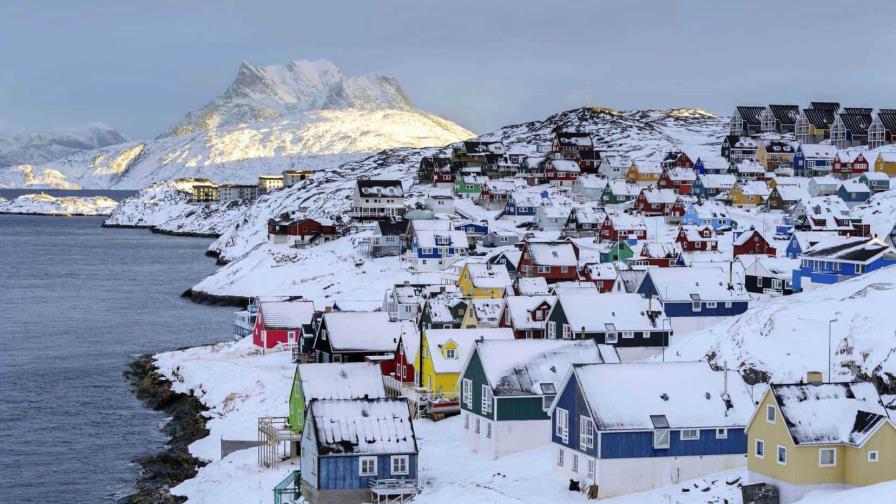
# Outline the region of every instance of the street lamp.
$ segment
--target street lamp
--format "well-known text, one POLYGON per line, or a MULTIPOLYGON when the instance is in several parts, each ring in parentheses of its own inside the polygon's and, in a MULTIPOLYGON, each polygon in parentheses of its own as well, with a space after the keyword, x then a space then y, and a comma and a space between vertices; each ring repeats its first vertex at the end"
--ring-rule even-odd
POLYGON ((832 376, 832 359, 831 355, 832 351, 831 347, 832 333, 832 324, 839 319, 835 318, 828 321, 828 381, 833 383, 832 376))

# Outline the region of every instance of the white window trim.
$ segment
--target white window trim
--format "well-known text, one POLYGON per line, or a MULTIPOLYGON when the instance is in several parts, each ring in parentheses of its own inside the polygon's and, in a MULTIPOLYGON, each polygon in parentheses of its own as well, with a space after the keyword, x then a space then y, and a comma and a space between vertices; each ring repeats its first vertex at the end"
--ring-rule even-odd
POLYGON ((819 448, 818 457, 818 463, 819 467, 825 468, 832 467, 836 467, 837 463, 837 450, 834 448, 819 448), (827 452, 828 450, 833 454, 832 463, 828 464, 824 464, 822 461, 822 453, 827 452))
POLYGON ((558 448, 558 452, 557 463, 558 467, 563 467, 564 465, 564 449, 561 447, 558 448))
POLYGON ((671 445, 671 433, 670 429, 655 429, 653 432, 653 441, 652 445, 654 449, 669 449, 671 445), (666 442, 663 444, 657 444, 657 434, 662 432, 666 432, 666 442))
POLYGON ((700 429, 682 429, 680 432, 680 439, 683 441, 696 440, 700 440, 700 429), (685 432, 692 432, 696 434, 687 436, 686 437, 685 432))
POLYGON ((625 339, 630 339, 634 338, 634 332, 632 331, 622 331, 622 338, 625 339))
POLYGON ((462 384, 462 391, 464 404, 469 408, 472 409, 472 380, 464 378, 462 384))
POLYGON ((457 357, 457 353, 456 349, 451 348, 447 348, 449 349, 446 349, 446 358, 449 359, 456 359, 457 357))
POLYGON ((592 419, 583 415, 580 418, 580 447, 583 451, 594 446, 594 425, 592 419), (590 427, 590 434, 586 434, 586 425, 590 427))
POLYGON ((716 431, 716 439, 727 439, 728 435, 728 429, 726 428, 717 428, 716 431))
POLYGON ((880 455, 878 450, 872 450, 867 452, 867 461, 870 463, 875 463, 879 462, 880 458, 880 455), (874 455, 873 460, 872 459, 872 455, 874 455))
POLYGON ((548 411, 556 396, 556 395, 547 394, 542 396, 542 408, 544 412, 548 411))
POLYGON ((777 408, 773 405, 767 405, 766 412, 766 422, 772 424, 776 424, 777 414, 777 408), (772 418, 769 420, 770 412, 772 418))
POLYGON ((562 408, 555 409, 556 417, 555 434, 563 440, 564 444, 568 443, 569 428, 568 421, 568 411, 562 408))
POLYGON ((390 457, 391 475, 405 475, 409 474, 409 455, 394 455, 390 457), (404 462, 404 469, 396 470, 396 462, 401 461, 402 459, 404 462))
POLYGON ((481 394, 481 409, 483 413, 490 413, 492 409, 492 396, 490 387, 487 385, 482 385, 481 394))
POLYGON ((491 422, 485 421, 486 427, 486 438, 489 439, 492 437, 492 426, 491 422))
POLYGON ((359 458, 359 476, 376 476, 378 467, 377 466, 377 456, 363 456, 359 458), (373 466, 373 472, 365 472, 364 469, 365 462, 371 462, 372 460, 373 466))
POLYGON ((754 449, 753 453, 756 458, 760 459, 764 459, 765 455, 765 444, 764 440, 760 439, 754 439, 754 449), (758 449, 761 444, 762 448, 762 453, 760 454, 758 449))
POLYGON ((707 310, 708 309, 715 309, 717 306, 717 302, 714 301, 710 301, 706 303, 707 310))
POLYGON ((775 453, 776 459, 776 463, 779 465, 787 466, 787 448, 782 445, 776 445, 776 449, 775 453), (780 456, 781 449, 783 449, 784 459, 782 463, 780 456))

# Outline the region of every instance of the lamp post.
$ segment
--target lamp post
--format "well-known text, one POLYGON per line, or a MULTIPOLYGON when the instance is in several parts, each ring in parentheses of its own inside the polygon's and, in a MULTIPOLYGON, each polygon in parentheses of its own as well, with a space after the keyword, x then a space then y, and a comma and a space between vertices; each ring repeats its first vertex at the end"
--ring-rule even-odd
POLYGON ((832 351, 832 326, 834 322, 839 320, 835 318, 828 321, 828 381, 832 383, 832 359, 831 355, 832 351))

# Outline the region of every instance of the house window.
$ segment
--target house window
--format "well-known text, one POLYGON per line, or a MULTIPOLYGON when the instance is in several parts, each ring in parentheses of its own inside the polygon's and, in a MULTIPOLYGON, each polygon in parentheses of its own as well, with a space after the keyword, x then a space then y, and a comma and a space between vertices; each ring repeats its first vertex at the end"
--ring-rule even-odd
POLYGON ((754 454, 756 458, 764 459, 764 448, 764 441, 760 439, 756 439, 755 442, 754 454))
POLYGON ((543 411, 547 411, 550 407, 553 402, 555 397, 557 396, 554 395, 546 395, 542 396, 542 407, 543 411))
POLYGON ((699 301, 693 301, 692 304, 692 311, 697 312, 701 311, 701 302, 699 301))
POLYGON ((572 335, 571 327, 567 324, 563 324, 562 329, 562 335, 564 339, 571 339, 572 335))
POLYGON ((819 467, 832 467, 836 466, 836 450, 833 448, 819 448, 819 467))
POLYGON ((464 378, 462 384, 462 389, 463 401, 467 408, 472 408, 472 380, 464 378))
POLYGON ((705 306, 709 309, 715 309, 717 306, 717 302, 713 302, 715 301, 711 302, 707 302, 705 306))
POLYGON ((475 433, 478 434, 480 433, 481 423, 481 419, 478 417, 476 417, 475 428, 475 433))
POLYGON ((699 440, 700 434, 699 430, 695 429, 683 429, 680 433, 681 440, 699 440))
POLYGON ((670 445, 670 433, 669 429, 658 429, 653 431, 653 449, 668 449, 670 445))
POLYGON ((596 465, 594 459, 589 458, 588 461, 588 476, 592 477, 593 478, 595 474, 596 465))
POLYGON ((634 338, 634 332, 630 331, 623 331, 622 334, 623 339, 629 339, 634 338))
POLYGON ((548 266, 537 266, 537 272, 546 274, 550 272, 550 267, 548 266))
POLYGON ((489 439, 491 438, 492 434, 492 426, 491 422, 486 422, 486 438, 489 439))
POLYGON ((607 344, 616 344, 618 341, 618 333, 614 332, 607 332, 605 340, 607 344))
POLYGON ((578 472, 578 456, 577 454, 573 454, 572 463, 572 471, 574 472, 578 472))
POLYGON ((543 320, 544 315, 544 311, 542 310, 535 310, 534 315, 536 321, 540 321, 543 320))
POLYGON ((464 413, 463 415, 464 419, 464 428, 465 430, 469 430, 469 414, 464 413))
POLYGON ((408 469, 409 463, 409 457, 406 455, 391 456, 391 471, 392 475, 407 475, 409 471, 408 469))
POLYGON ((720 429, 716 429, 716 439, 726 439, 728 435, 727 429, 723 428, 718 428, 720 429))
POLYGON ((555 435, 563 440, 564 444, 568 443, 568 411, 558 407, 555 411, 555 435))
POLYGON ((377 474, 377 457, 373 456, 368 457, 360 457, 359 470, 359 476, 373 476, 377 474))
POLYGON ((777 445, 777 452, 776 460, 778 464, 782 465, 786 465, 787 461, 787 450, 785 446, 777 445))
POLYGON ((492 406, 492 397, 491 390, 488 385, 483 385, 482 388, 481 407, 482 413, 490 413, 492 406))
POLYGON ((868 454, 867 459, 869 463, 875 463, 879 461, 879 452, 875 450, 876 451, 869 451, 868 454))
POLYGON ((558 449, 558 454, 557 463, 558 467, 563 467, 564 465, 564 451, 563 447, 558 449))
POLYGON ((776 407, 771 405, 767 406, 766 416, 767 422, 770 423, 774 424, 776 421, 776 407))
POLYGON ((594 446, 594 426, 593 422, 589 417, 581 416, 580 419, 580 448, 584 451, 594 446))
POLYGON ((568 267, 566 266, 561 266, 561 270, 560 268, 561 273, 567 273, 568 269, 568 267))
POLYGON ((548 338, 552 339, 556 338, 556 322, 550 320, 547 324, 548 334, 548 338))
POLYGON ((860 264, 856 264, 858 265, 855 265, 855 273, 858 274, 863 274, 865 271, 865 266, 860 264))
POLYGON ((449 359, 456 359, 456 349, 451 348, 447 348, 449 349, 446 349, 446 358, 449 359))
POLYGON ((732 308, 732 303, 731 301, 727 301, 724 303, 724 307, 727 308, 732 308))

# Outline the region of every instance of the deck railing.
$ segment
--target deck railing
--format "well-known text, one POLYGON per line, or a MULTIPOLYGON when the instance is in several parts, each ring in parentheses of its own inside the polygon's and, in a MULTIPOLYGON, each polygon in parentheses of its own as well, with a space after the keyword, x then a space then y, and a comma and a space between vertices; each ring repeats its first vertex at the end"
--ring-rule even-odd
POLYGON ((403 503, 409 501, 415 496, 418 491, 416 479, 373 479, 369 481, 372 502, 377 503, 403 503))
POLYGON ((300 502, 301 497, 301 472, 298 470, 292 472, 277 485, 273 488, 274 500, 274 504, 288 504, 300 502))

